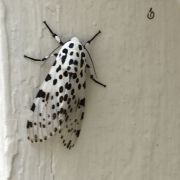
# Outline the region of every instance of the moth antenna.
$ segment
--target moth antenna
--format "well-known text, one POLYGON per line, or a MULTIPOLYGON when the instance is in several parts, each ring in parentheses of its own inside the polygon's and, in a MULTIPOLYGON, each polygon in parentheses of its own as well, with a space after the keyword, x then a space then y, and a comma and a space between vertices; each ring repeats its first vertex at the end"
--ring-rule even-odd
POLYGON ((56 35, 55 33, 54 33, 46 22, 47 21, 43 21, 43 22, 46 26, 54 38, 56 35))
POLYGON ((64 45, 64 42, 62 42, 60 37, 55 33, 54 33, 47 23, 45 22, 47 21, 43 21, 43 22, 53 37, 54 39, 55 37, 55 40, 59 43, 61 44, 59 45, 64 45))

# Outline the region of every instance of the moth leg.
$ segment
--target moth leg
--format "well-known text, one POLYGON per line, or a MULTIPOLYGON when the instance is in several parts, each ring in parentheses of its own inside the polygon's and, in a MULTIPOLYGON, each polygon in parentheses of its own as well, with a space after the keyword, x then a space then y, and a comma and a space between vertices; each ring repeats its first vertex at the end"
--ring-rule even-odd
POLYGON ((52 30, 46 22, 47 21, 43 21, 43 22, 46 26, 53 37, 60 45, 64 45, 64 43, 63 43, 58 35, 52 31, 52 30))
POLYGON ((88 69, 90 75, 90 79, 94 81, 96 83, 104 87, 106 87, 106 85, 100 82, 94 77, 92 69, 89 64, 86 64, 86 68, 88 69))
POLYGON ((40 59, 30 57, 26 55, 24 55, 24 58, 30 59, 34 61, 45 61, 51 57, 51 56, 55 56, 56 58, 57 54, 58 53, 53 53, 55 54, 51 54, 50 56, 45 56, 44 58, 40 59))
POLYGON ((101 33, 100 29, 91 39, 87 41, 85 45, 88 44, 89 44, 101 33))
POLYGON ((60 45, 57 47, 52 51, 51 52, 50 54, 41 59, 33 58, 26 55, 24 55, 24 58, 26 58, 30 59, 34 61, 44 61, 48 59, 53 56, 57 57, 57 53, 54 53, 54 51, 55 51, 62 45, 60 45))
POLYGON ((100 82, 93 77, 93 75, 91 75, 90 78, 96 83, 104 87, 106 87, 106 85, 100 82))

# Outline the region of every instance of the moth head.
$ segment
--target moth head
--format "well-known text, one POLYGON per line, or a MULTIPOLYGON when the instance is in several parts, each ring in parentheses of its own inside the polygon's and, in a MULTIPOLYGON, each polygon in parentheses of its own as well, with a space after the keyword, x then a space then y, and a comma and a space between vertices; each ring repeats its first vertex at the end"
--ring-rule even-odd
POLYGON ((78 38, 76 37, 72 37, 71 40, 72 41, 75 43, 79 43, 80 42, 78 38))

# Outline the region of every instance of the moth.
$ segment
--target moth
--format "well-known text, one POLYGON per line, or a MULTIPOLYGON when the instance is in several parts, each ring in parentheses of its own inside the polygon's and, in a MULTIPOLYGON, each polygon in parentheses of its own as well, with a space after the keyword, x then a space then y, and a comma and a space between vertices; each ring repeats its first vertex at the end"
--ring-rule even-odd
POLYGON ((82 122, 84 118, 85 102, 85 97, 86 81, 88 77, 96 83, 106 88, 106 86, 97 80, 95 71, 92 59, 86 47, 86 45, 91 43, 100 32, 96 33, 91 39, 84 44, 82 44, 76 36, 72 38, 66 42, 62 42, 61 38, 56 34, 52 30, 46 22, 46 21, 43 22, 53 37, 59 44, 57 48, 52 51, 49 55, 41 59, 34 58, 24 55, 24 57, 30 59, 34 61, 44 61, 48 59, 52 56, 55 56, 55 60, 49 72, 41 86, 37 94, 31 107, 31 110, 33 114, 33 120, 27 120, 26 129, 27 127, 27 139, 31 141, 32 143, 37 142, 42 142, 54 135, 58 133, 63 144, 66 148, 70 149, 74 146, 76 141, 80 134, 82 122), (60 49, 58 53, 54 53, 59 47, 60 49), (88 63, 87 55, 91 61, 91 63, 88 63))

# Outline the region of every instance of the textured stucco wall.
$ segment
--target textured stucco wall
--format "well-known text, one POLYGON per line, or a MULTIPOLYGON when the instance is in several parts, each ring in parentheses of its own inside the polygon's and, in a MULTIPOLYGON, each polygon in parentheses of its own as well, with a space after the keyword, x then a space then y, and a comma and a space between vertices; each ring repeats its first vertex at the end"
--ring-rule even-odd
POLYGON ((0 180, 104 180, 180 180, 180 64, 179 56, 180 52, 180 1, 176 0, 68 0, 31 0, 0 0, 0 7, 0 106, 1 126, 0 139, 0 180), (97 38, 88 49, 94 60, 99 79, 105 82, 109 86, 104 89, 89 81, 87 91, 87 99, 86 114, 81 135, 75 148, 69 151, 64 148, 57 137, 53 138, 45 143, 34 145, 29 144, 26 139, 25 123, 28 116, 28 111, 39 86, 47 73, 52 63, 52 59, 45 63, 36 63, 23 58, 24 53, 37 57, 42 57, 57 45, 41 21, 47 20, 55 32, 59 33, 66 40, 75 35, 84 41, 98 30, 102 29, 102 35, 97 38), (146 16, 151 6, 156 14, 154 20, 148 20, 146 16))

